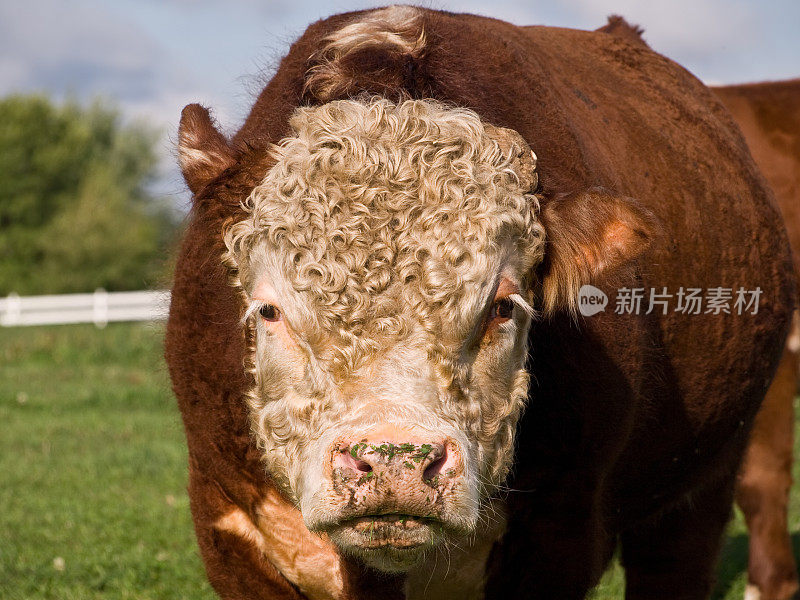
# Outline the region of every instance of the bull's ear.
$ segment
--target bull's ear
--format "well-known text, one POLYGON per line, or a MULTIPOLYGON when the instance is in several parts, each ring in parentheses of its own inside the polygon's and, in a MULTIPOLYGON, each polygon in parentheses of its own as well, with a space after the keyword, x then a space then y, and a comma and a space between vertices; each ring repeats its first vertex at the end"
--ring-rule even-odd
POLYGON ((660 224, 654 215, 634 199, 611 194, 599 189, 552 198, 544 204, 540 216, 546 235, 545 257, 542 266, 543 303, 546 314, 559 309, 576 310, 580 287, 626 265, 641 255, 661 232, 660 224))
POLYGON ((192 192, 196 194, 206 185, 234 163, 233 153, 225 137, 217 130, 207 109, 199 104, 190 104, 183 109, 179 128, 179 143, 178 148, 180 165, 185 181, 192 192))

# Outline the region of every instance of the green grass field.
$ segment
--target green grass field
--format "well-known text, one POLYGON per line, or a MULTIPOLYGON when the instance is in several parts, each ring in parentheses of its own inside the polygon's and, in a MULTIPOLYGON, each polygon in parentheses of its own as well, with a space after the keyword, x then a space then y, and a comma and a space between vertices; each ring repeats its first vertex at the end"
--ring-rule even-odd
MULTIPOLYGON (((162 357, 162 329, 154 325, 114 324, 101 331, 89 325, 0 329, 0 564, 0 598, 18 600, 155 599, 214 599, 198 555, 188 508, 185 440, 162 357)), ((715 600, 743 598, 748 540, 739 515, 731 525, 720 567, 715 600)), ((608 573, 593 595, 594 600, 622 599, 623 595, 622 570, 617 566, 608 573)), ((797 541, 800 509, 796 493, 792 505, 792 537, 797 541)))

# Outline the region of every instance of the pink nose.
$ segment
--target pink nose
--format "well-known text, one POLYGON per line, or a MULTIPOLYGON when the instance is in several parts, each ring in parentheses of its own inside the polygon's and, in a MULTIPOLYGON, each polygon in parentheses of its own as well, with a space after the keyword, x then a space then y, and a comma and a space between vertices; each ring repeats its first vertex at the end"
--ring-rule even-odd
POLYGON ((394 426, 383 426, 358 439, 341 441, 335 448, 332 456, 334 473, 345 478, 349 476, 368 478, 380 474, 393 480, 437 485, 442 479, 460 476, 463 472, 462 459, 456 443, 448 438, 431 439, 394 426))

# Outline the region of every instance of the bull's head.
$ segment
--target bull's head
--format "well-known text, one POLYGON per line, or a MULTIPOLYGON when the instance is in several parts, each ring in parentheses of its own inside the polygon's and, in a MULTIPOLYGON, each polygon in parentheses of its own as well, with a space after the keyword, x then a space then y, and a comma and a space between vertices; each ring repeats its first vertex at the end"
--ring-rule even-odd
MULTIPOLYGON (((406 571, 437 543, 473 532, 483 504, 502 483, 512 464, 515 428, 528 394, 527 335, 536 304, 548 311, 570 303, 582 281, 641 252, 647 241, 651 220, 631 201, 595 193, 554 199, 540 212, 535 156, 518 133, 485 124, 475 113, 426 101, 392 102, 377 99, 339 101, 297 110, 291 120, 292 134, 273 147, 267 174, 243 201, 247 216, 225 230, 226 259, 244 296, 243 313, 253 341, 247 360, 255 382, 247 397, 254 435, 271 477, 300 509, 309 529, 326 532, 341 549, 384 571, 406 571)), ((186 112, 181 131, 181 157, 188 183, 196 191, 235 159, 199 108, 186 112)))

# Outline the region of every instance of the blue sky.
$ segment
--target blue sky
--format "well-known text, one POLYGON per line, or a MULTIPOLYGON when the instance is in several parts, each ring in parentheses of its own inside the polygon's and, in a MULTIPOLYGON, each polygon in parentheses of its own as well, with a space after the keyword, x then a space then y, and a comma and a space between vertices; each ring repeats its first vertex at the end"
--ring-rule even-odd
MULTIPOLYGON (((229 134, 240 125, 263 82, 291 43, 311 22, 334 13, 388 4, 361 0, 226 0, 0 0, 0 94, 34 91, 89 100, 99 95, 115 102, 127 117, 145 118, 164 131, 160 149, 164 158, 159 189, 180 199, 186 195, 174 165, 172 148, 181 107, 196 100, 213 107, 222 126, 229 134)), ((796 0, 655 0, 650 2, 631 0, 437 0, 422 3, 432 8, 484 14, 520 24, 540 24, 593 29, 603 24, 607 15, 617 13, 645 28, 645 38, 655 50, 672 58, 709 83, 728 83, 800 77, 800 3, 796 0)))

